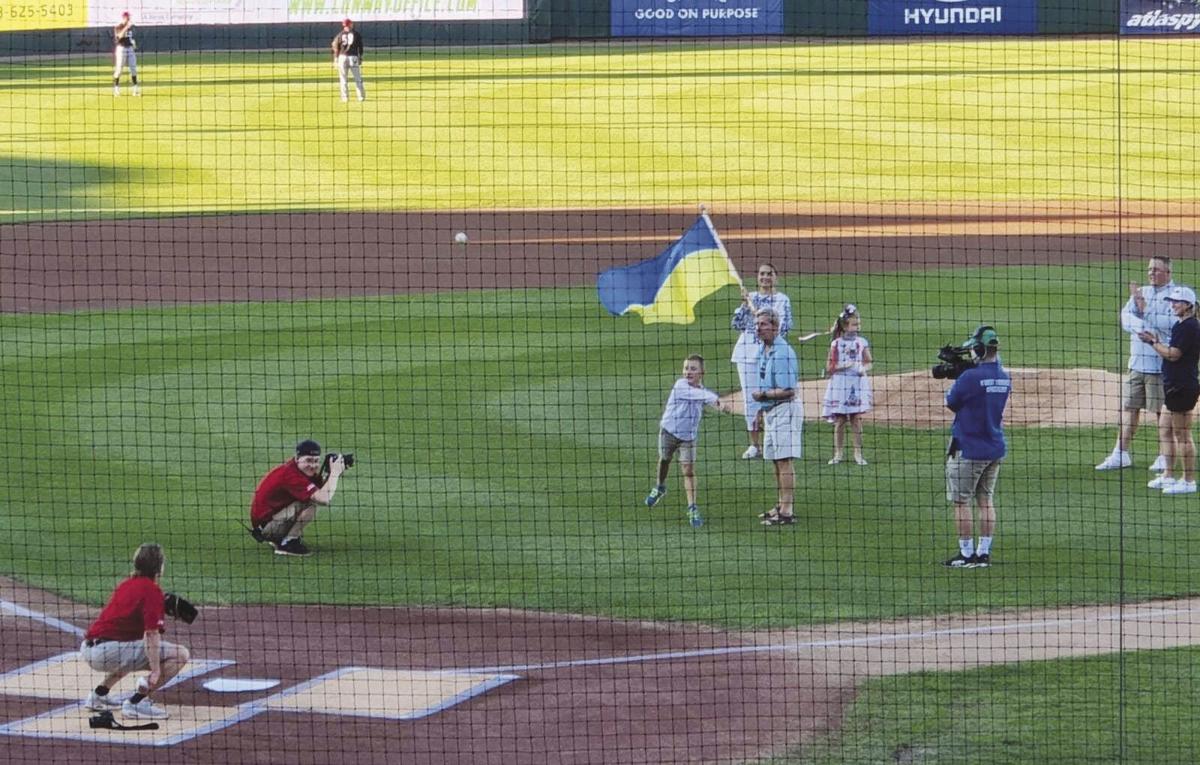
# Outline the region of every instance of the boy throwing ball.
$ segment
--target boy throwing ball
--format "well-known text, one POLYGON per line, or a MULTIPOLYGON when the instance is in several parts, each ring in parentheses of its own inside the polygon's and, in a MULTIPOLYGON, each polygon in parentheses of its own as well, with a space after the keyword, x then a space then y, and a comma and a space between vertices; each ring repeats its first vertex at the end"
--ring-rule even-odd
POLYGON ((655 507, 667 492, 666 481, 670 464, 674 456, 678 454, 688 505, 688 520, 693 527, 701 526, 703 521, 696 503, 696 481, 694 469, 698 431, 703 409, 706 405, 725 412, 732 412, 731 406, 720 401, 720 395, 702 386, 704 374, 704 359, 698 355, 691 355, 683 362, 682 377, 676 381, 670 392, 660 424, 658 447, 659 458, 657 470, 657 482, 645 499, 647 507, 655 507))

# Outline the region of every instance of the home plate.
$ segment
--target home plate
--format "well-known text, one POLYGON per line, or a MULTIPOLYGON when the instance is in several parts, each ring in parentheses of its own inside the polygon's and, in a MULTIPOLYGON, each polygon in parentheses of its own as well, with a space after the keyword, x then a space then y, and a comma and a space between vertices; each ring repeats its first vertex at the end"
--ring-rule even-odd
POLYGON ((280 681, 271 679, 229 678, 214 678, 203 683, 203 687, 213 692, 236 692, 257 691, 269 689, 279 685, 280 681))

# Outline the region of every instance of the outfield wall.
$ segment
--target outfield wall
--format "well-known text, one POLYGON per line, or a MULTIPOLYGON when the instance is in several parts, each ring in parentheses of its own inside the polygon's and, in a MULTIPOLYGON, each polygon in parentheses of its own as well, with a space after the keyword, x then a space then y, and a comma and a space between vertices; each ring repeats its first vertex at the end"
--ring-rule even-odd
MULTIPOLYGON (((371 47, 430 45, 497 45, 564 40, 598 39, 613 36, 615 2, 649 12, 671 13, 682 4, 663 0, 527 0, 524 19, 485 21, 373 21, 363 23, 371 47)), ((144 27, 145 51, 251 50, 324 47, 337 28, 329 23, 295 23, 291 24, 175 25, 144 27)), ((744 0, 749 3, 780 5, 782 35, 809 37, 861 37, 870 35, 868 7, 871 2, 901 2, 902 0, 856 0, 831 4, 826 0, 744 0)), ((1119 29, 1119 0, 1036 0, 1036 30, 1042 34, 1116 34, 1119 29)), ((0 56, 20 56, 109 50, 111 46, 107 27, 0 32, 0 56)), ((924 0, 904 0, 918 5, 924 0)), ((1015 0, 996 0, 1001 4, 1015 0)))

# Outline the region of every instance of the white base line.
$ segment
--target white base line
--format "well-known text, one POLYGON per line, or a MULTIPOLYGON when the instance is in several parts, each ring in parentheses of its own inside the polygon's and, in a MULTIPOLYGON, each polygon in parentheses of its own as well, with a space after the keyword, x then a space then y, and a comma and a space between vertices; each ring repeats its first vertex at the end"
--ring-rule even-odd
POLYGON ((833 639, 754 646, 740 646, 592 659, 571 660, 548 663, 470 668, 459 671, 470 673, 508 673, 602 665, 612 665, 770 652, 800 651, 808 649, 894 644, 948 636, 980 635, 1100 623, 1112 621, 1133 621, 1162 616, 1173 616, 1194 613, 1193 609, 1156 609, 1156 610, 1125 614, 1118 612, 1098 616, 1064 619, 1032 621, 998 625, 942 629, 917 632, 883 634, 866 637, 833 639))
POLYGON ((87 632, 81 628, 60 619, 28 609, 13 603, 0 599, 0 611, 7 612, 19 617, 24 617, 74 635, 81 638, 87 632))

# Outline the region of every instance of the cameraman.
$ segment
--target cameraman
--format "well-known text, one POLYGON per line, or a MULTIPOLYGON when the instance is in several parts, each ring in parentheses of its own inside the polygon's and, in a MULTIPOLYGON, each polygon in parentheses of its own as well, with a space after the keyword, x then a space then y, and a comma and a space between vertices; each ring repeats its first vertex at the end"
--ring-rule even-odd
POLYGON ((946 406, 955 413, 946 467, 947 499, 953 503, 959 542, 959 553, 942 564, 951 568, 983 568, 990 566, 990 550, 995 524, 995 513, 992 498, 1001 463, 1006 455, 1006 444, 1002 423, 1003 415, 1011 390, 1011 377, 1000 365, 998 333, 990 326, 980 326, 962 347, 969 350, 976 366, 963 372, 956 380, 946 395, 946 406), (979 541, 975 546, 971 500, 978 508, 979 541))
POLYGON ((342 455, 329 455, 329 476, 322 481, 321 447, 315 440, 304 440, 297 445, 295 457, 275 468, 265 475, 256 488, 251 507, 251 535, 256 541, 270 543, 278 555, 307 556, 312 553, 302 540, 302 532, 315 517, 318 505, 328 505, 332 500, 340 476, 346 468, 342 455))

